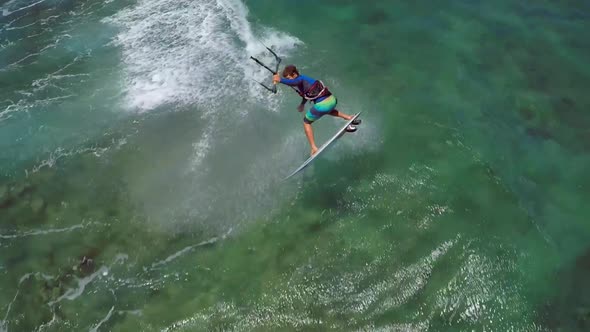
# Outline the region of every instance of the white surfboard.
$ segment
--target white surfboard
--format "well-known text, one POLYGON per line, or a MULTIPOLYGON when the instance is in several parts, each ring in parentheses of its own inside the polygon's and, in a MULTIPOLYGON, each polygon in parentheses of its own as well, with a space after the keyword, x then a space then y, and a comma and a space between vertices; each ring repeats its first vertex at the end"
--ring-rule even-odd
POLYGON ((361 113, 360 111, 359 113, 355 114, 352 119, 347 122, 342 128, 338 130, 334 136, 333 136, 321 146, 315 154, 311 156, 300 166, 290 174, 282 180, 286 180, 303 170, 305 168, 317 157, 329 146, 346 132, 346 128, 356 119, 358 118, 361 113))

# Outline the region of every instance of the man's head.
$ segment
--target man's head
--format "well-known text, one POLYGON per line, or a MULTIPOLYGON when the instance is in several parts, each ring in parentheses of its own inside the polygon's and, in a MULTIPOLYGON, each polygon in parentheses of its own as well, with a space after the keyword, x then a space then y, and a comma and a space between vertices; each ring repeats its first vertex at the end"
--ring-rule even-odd
POLYGON ((299 76, 299 74, 296 67, 293 65, 289 65, 285 67, 282 73, 282 76, 288 79, 293 79, 299 76))

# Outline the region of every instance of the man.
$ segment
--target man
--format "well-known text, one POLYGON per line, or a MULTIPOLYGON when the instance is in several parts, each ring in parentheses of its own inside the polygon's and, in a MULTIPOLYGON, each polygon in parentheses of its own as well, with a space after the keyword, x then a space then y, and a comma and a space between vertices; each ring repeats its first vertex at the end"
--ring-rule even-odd
MULTIPOLYGON (((315 144, 312 126, 312 123, 321 117, 327 114, 349 120, 354 117, 336 110, 337 98, 324 86, 322 82, 307 76, 299 74, 297 68, 293 65, 289 65, 284 68, 282 74, 283 78, 280 78, 278 74, 273 75, 273 84, 280 83, 294 87, 302 99, 297 111, 302 112, 307 101, 313 101, 314 104, 306 113, 303 120, 305 133, 311 147, 311 155, 315 154, 319 148, 315 144)), ((357 130, 356 125, 361 123, 361 119, 356 119, 345 129, 349 132, 353 132, 357 130)))

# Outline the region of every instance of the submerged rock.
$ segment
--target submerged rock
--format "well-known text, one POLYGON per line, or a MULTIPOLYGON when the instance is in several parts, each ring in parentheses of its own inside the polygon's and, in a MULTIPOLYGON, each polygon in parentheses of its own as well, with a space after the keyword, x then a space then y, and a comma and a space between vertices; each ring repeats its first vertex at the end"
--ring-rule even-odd
POLYGON ((95 263, 93 259, 88 257, 84 256, 81 260, 78 266, 78 270, 84 275, 88 275, 94 272, 95 268, 95 263))
POLYGON ((584 150, 586 151, 590 151, 590 130, 587 130, 582 132, 577 135, 578 141, 579 142, 582 144, 584 150))
POLYGON ((565 267, 556 274, 554 287, 559 290, 548 300, 542 310, 539 311, 541 322, 549 327, 551 331, 563 330, 564 331, 590 331, 590 290, 587 286, 590 275, 590 246, 584 254, 580 255, 573 263, 565 267))
POLYGON ((24 185, 21 183, 19 183, 15 185, 11 188, 11 191, 12 195, 17 196, 21 194, 25 189, 24 185))
POLYGON ((6 185, 1 185, 0 188, 0 201, 3 201, 7 195, 8 191, 8 189, 6 185))
POLYGON ((382 24, 386 22, 388 22, 389 19, 388 14, 381 10, 374 10, 364 15, 363 21, 368 24, 373 25, 377 25, 382 24))
POLYGON ((545 140, 554 138, 550 131, 542 128, 527 128, 526 131, 527 135, 532 136, 530 137, 540 138, 545 140))
POLYGON ((518 110, 520 114, 525 120, 529 121, 533 119, 534 117, 534 111, 527 107, 522 107, 518 109, 518 110))
POLYGON ((575 102, 571 99, 567 97, 562 97, 561 99, 560 97, 559 103, 563 105, 563 107, 572 108, 576 106, 575 102))
POLYGON ((584 324, 585 323, 590 323, 590 307, 583 307, 577 309, 577 319, 580 323, 584 324))
POLYGON ((552 101, 552 108, 554 113, 559 120, 566 125, 574 129, 580 130, 580 129, 584 130, 587 128, 587 124, 590 119, 586 113, 577 108, 575 101, 567 97, 561 97, 552 101))
POLYGON ((7 186, 6 185, 2 185, 1 187, 0 185, 0 208, 2 208, 6 207, 10 205, 10 198, 7 186))
POLYGON ((36 197, 31 201, 30 206, 32 210, 34 213, 38 213, 42 211, 45 207, 45 203, 43 199, 39 197, 36 197))
POLYGON ((95 248, 92 248, 86 252, 83 256, 79 258, 79 263, 75 269, 80 272, 82 276, 86 276, 92 274, 96 269, 95 259, 100 253, 99 249, 95 248))

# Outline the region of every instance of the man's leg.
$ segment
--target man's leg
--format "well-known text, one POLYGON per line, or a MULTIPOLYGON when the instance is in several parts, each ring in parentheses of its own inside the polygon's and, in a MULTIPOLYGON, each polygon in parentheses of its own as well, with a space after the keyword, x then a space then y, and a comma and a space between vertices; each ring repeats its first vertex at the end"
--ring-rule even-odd
POLYGON ((335 109, 331 111, 330 112, 329 114, 333 116, 342 118, 346 120, 349 120, 353 118, 353 116, 349 115, 339 111, 336 109, 335 109))
MULTIPOLYGON (((346 114, 335 109, 328 113, 329 114, 333 116, 342 118, 346 120, 350 120, 354 117, 353 116, 346 114)), ((353 126, 359 125, 361 123, 361 119, 358 118, 353 121, 351 127, 350 125, 350 130, 347 131, 352 132, 356 130, 357 129, 353 126)))
POLYGON ((307 138, 311 147, 311 155, 315 154, 316 153, 318 149, 316 145, 315 144, 313 130, 310 122, 308 121, 304 121, 304 130, 307 138))

